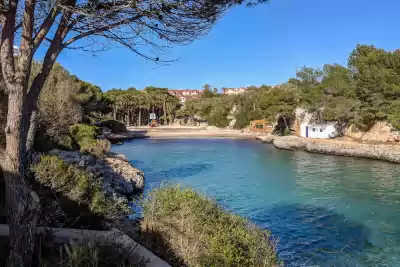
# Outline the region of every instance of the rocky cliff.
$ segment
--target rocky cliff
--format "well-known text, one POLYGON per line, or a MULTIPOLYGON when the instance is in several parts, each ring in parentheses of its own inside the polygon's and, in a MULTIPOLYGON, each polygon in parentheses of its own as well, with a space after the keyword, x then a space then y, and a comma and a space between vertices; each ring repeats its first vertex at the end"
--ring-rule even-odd
POLYGON ((351 125, 344 130, 344 135, 352 138, 356 140, 359 140, 373 142, 400 142, 400 135, 399 131, 395 130, 389 123, 385 122, 378 122, 368 131, 362 131, 351 125))
POLYGON ((77 166, 98 177, 102 178, 106 192, 113 193, 124 196, 130 196, 136 192, 143 190, 144 184, 144 176, 143 172, 133 167, 128 161, 124 155, 109 153, 104 157, 98 157, 90 155, 86 155, 75 151, 52 150, 48 154, 57 156, 67 163, 77 166))

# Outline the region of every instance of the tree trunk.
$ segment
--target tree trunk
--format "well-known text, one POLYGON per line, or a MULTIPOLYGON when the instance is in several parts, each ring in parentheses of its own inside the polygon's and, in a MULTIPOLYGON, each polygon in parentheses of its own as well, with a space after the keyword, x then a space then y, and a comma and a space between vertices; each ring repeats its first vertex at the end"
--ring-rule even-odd
POLYGON ((129 128, 130 124, 130 111, 128 108, 127 112, 127 116, 126 123, 129 128))
POLYGON ((113 119, 116 120, 117 120, 117 111, 115 106, 113 106, 113 119))
POLYGON ((164 120, 164 126, 168 125, 167 124, 167 120, 166 105, 166 101, 163 102, 163 106, 164 120))
POLYGON ((138 123, 139 128, 141 125, 141 116, 142 112, 141 108, 139 108, 138 123))
POLYGON ((36 117, 37 119, 37 114, 36 110, 34 110, 31 117, 30 124, 29 128, 28 133, 26 144, 26 149, 28 152, 31 151, 34 144, 36 131, 37 122, 36 117))
POLYGON ((30 266, 32 254, 34 249, 34 233, 39 211, 39 199, 35 193, 28 190, 24 180, 24 165, 22 164, 25 152, 23 149, 25 145, 22 132, 22 123, 23 91, 21 86, 14 85, 9 87, 9 99, 8 106, 7 123, 5 131, 6 135, 6 144, 5 157, 0 164, 2 169, 5 185, 7 220, 10 227, 10 240, 9 238, 10 250, 7 266, 30 266))

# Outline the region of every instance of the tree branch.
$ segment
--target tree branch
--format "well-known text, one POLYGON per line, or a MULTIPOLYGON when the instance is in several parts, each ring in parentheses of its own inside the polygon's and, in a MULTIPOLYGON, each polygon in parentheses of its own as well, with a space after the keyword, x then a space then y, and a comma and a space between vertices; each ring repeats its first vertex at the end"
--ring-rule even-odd
POLYGON ((60 14, 60 11, 55 5, 51 10, 50 12, 44 20, 41 26, 40 27, 38 32, 34 38, 33 45, 34 54, 50 30, 55 21, 56 17, 60 14))
POLYGON ((84 32, 73 37, 68 40, 63 44, 63 48, 67 47, 70 44, 76 41, 91 35, 95 35, 94 34, 110 30, 118 27, 135 21, 142 17, 142 15, 137 15, 137 16, 125 19, 109 25, 91 30, 86 32, 84 32))

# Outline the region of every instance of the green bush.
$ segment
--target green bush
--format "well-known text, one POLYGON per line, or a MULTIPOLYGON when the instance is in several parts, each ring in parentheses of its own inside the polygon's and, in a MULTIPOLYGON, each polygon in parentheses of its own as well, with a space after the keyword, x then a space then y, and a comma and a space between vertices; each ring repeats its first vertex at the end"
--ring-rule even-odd
POLYGON ((57 143, 63 149, 68 150, 72 150, 76 147, 75 146, 73 139, 70 136, 66 135, 64 135, 60 137, 57 143))
POLYGON ((114 120, 105 120, 107 121, 102 121, 100 124, 100 126, 109 128, 110 130, 111 128, 112 133, 116 134, 121 133, 127 132, 126 126, 122 123, 118 121, 114 120))
POLYGON ((292 134, 290 129, 287 127, 286 127, 283 132, 284 137, 285 136, 288 136, 292 134))
POLYGON ((129 208, 126 201, 121 201, 121 199, 115 199, 111 196, 107 198, 103 189, 101 180, 91 174, 72 165, 67 164, 63 160, 56 156, 45 155, 40 157, 40 162, 33 166, 35 177, 38 182, 67 197, 76 203, 86 205, 90 210, 96 214, 105 216, 107 218, 112 219, 117 218, 121 215, 129 211, 129 208))
POLYGON ((100 156, 107 152, 111 149, 111 143, 107 140, 96 140, 98 128, 94 126, 90 126, 85 124, 75 124, 70 127, 70 133, 72 137, 79 146, 82 153, 87 153, 95 155, 100 156))
POLYGON ((259 229, 247 220, 239 216, 224 211, 219 205, 212 201, 188 188, 176 187, 164 187, 153 190, 143 202, 143 216, 142 229, 144 233, 155 234, 160 234, 171 250, 168 255, 174 254, 188 266, 214 266, 218 267, 231 266, 245 267, 260 266, 278 266, 279 264, 275 251, 275 245, 268 231, 259 229))
POLYGON ((80 148, 80 152, 84 153, 93 154, 91 155, 101 156, 110 151, 111 147, 111 145, 110 141, 106 140, 100 140, 88 138, 83 138, 79 143, 80 148))
POLYGON ((95 139, 97 135, 98 128, 94 126, 90 126, 85 124, 75 124, 71 126, 70 126, 69 130, 72 137, 78 144, 85 138, 95 139))

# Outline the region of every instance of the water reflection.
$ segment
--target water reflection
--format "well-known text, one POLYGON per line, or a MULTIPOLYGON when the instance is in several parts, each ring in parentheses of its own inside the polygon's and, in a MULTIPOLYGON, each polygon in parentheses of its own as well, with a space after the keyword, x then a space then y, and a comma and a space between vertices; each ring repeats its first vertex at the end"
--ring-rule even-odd
POLYGON ((400 165, 378 161, 278 150, 272 146, 239 140, 190 140, 168 141, 139 140, 122 146, 112 147, 115 152, 123 153, 145 172, 147 188, 162 181, 187 184, 217 200, 227 209, 247 217, 257 224, 269 228, 279 240, 279 256, 290 266, 391 266, 400 266, 400 165))

